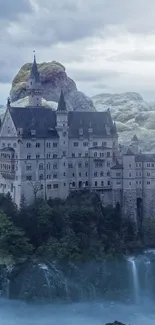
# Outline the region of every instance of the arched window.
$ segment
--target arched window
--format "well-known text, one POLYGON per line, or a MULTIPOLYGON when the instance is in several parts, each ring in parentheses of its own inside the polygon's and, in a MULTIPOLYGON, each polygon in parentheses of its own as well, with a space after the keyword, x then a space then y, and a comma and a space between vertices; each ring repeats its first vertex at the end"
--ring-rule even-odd
POLYGON ((39 179, 39 180, 43 180, 43 174, 40 174, 39 179))
POLYGON ((39 164, 39 170, 43 170, 43 164, 41 164, 43 163, 39 164))

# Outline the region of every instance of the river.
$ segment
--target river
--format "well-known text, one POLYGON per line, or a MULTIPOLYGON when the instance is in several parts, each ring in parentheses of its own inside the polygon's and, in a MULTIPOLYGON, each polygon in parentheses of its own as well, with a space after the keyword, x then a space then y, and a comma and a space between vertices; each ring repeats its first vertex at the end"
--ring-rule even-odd
POLYGON ((104 325, 108 322, 111 322, 115 320, 123 321, 127 325, 155 325, 155 308, 152 302, 148 301, 141 305, 131 305, 109 302, 99 301, 101 302, 84 303, 63 305, 41 304, 27 304, 22 302, 16 301, 11 301, 0 299, 0 325, 104 325))

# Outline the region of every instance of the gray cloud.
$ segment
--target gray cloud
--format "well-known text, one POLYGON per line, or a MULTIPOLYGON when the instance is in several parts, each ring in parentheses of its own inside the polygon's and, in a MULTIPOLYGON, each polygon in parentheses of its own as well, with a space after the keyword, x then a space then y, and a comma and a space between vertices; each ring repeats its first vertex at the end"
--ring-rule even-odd
MULTIPOLYGON (((135 34, 136 36, 140 34, 155 33, 155 4, 154 0, 118 0, 62 0, 58 1, 52 0, 0 0, 0 38, 1 42, 0 61, 0 67, 1 71, 0 78, 0 83, 6 83, 11 81, 21 65, 30 60, 32 51, 35 48, 40 55, 40 60, 57 60, 67 65, 67 70, 69 75, 82 85, 87 84, 90 90, 90 84, 98 89, 111 81, 116 84, 116 78, 120 79, 120 74, 117 68, 117 63, 123 61, 153 61, 154 57, 150 52, 137 50, 125 54, 115 47, 117 55, 113 55, 112 48, 106 49, 107 56, 103 57, 103 60, 107 60, 107 69, 108 69, 111 63, 115 63, 114 67, 116 71, 110 70, 106 70, 102 67, 100 72, 98 65, 95 61, 99 52, 98 48, 94 53, 91 47, 93 40, 100 38, 100 42, 106 42, 109 38, 114 39, 118 35, 124 34, 128 36, 127 32, 135 34), (90 56, 94 57, 92 63, 88 53, 84 53, 85 47, 85 42, 90 41, 90 56), (79 67, 78 61, 82 63, 83 69, 79 67), (86 63, 88 69, 85 69, 84 63, 86 63), (95 69, 90 69, 92 64, 95 69), (70 63, 74 63, 72 68, 70 63), (45 53, 49 53, 48 57, 45 53)), ((120 84, 125 79, 122 73, 120 84)))
MULTIPOLYGON (((132 32, 137 33, 154 32, 155 30, 155 19, 154 0, 147 1, 147 13, 146 10, 146 0, 132 0, 128 1, 120 0, 84 0, 86 1, 64 0, 59 1, 51 0, 33 0, 33 3, 36 4, 36 11, 21 21, 21 29, 19 29, 18 34, 14 36, 14 40, 12 40, 12 35, 10 30, 10 41, 14 41, 19 45, 26 44, 29 46, 33 44, 33 46, 45 46, 53 44, 51 43, 64 42, 69 42, 91 36, 96 35, 101 35, 107 36, 103 34, 104 27, 107 35, 107 26, 121 26, 132 32), (147 19, 147 15, 149 16, 149 20, 147 19)), ((24 7, 24 0, 23 1, 23 9, 24 7)))
POLYGON ((0 18, 4 20, 17 19, 20 14, 23 14, 32 12, 32 7, 29 1, 30 0, 0 0, 0 18))
POLYGON ((149 62, 147 61, 152 62, 150 61, 154 62, 155 60, 155 53, 152 53, 147 50, 140 50, 136 49, 138 50, 133 50, 132 52, 124 53, 119 55, 113 56, 109 59, 112 60, 116 60, 121 61, 119 60, 126 61, 144 61, 149 62))
POLYGON ((69 72, 71 77, 77 81, 80 82, 95 82, 104 81, 113 78, 118 78, 118 77, 123 74, 117 71, 109 70, 105 69, 99 70, 98 71, 89 69, 90 70, 82 69, 70 69, 69 72))

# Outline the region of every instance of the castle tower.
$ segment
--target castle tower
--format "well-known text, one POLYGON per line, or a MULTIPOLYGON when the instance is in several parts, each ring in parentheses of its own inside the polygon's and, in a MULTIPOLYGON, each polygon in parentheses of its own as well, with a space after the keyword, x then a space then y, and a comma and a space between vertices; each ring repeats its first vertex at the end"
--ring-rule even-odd
POLYGON ((132 151, 136 154, 138 154, 139 150, 139 140, 136 135, 134 135, 131 141, 131 147, 132 151))
POLYGON ((68 196, 69 192, 68 173, 68 113, 65 101, 63 92, 61 91, 60 97, 57 110, 56 113, 56 129, 59 136, 59 193, 60 197, 64 197, 65 198, 68 196))
POLYGON ((29 97, 29 102, 28 106, 34 107, 43 105, 42 104, 42 98, 43 90, 41 86, 40 75, 38 71, 38 69, 36 61, 36 57, 34 54, 34 59, 31 70, 30 75, 28 82, 27 93, 29 97))
POLYGON ((137 205, 136 186, 136 168, 135 155, 131 150, 129 147, 125 155, 123 155, 123 200, 124 216, 130 218, 136 222, 137 220, 137 205))

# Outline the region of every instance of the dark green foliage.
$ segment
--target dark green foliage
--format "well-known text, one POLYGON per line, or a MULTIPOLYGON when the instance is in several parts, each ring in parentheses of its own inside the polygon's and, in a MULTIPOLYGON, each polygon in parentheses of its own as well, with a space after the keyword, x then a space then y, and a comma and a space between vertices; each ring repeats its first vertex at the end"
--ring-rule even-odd
POLYGON ((132 220, 123 218, 119 204, 115 208, 109 207, 103 208, 99 195, 85 191, 84 192, 72 193, 66 201, 58 199, 46 201, 42 199, 36 200, 32 206, 27 206, 24 196, 22 197, 19 212, 9 196, 0 195, 0 208, 2 212, 0 216, 0 239, 1 249, 5 252, 14 256, 29 255, 32 251, 36 254, 54 259, 63 260, 77 260, 82 261, 94 259, 100 260, 107 256, 119 254, 132 251, 140 245, 137 235, 136 226, 132 220))
POLYGON ((20 258, 26 256, 31 253, 32 253, 33 249, 32 245, 30 244, 28 239, 25 236, 23 231, 22 231, 14 225, 10 218, 6 216, 3 212, 0 212, 0 250, 1 256, 7 257, 5 256, 10 255, 16 258, 16 257, 20 258))

